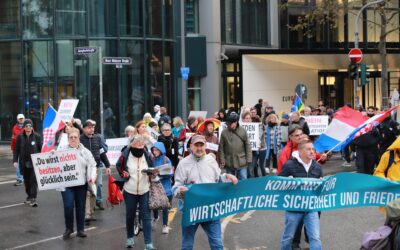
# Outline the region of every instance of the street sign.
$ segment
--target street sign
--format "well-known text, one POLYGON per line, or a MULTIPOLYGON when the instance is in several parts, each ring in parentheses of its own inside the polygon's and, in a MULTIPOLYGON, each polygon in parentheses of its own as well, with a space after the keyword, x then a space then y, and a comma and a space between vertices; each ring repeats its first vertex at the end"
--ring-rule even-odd
POLYGON ((75 47, 74 49, 74 53, 75 55, 90 54, 95 53, 97 52, 97 48, 95 47, 75 47))
POLYGON ((103 64, 112 65, 131 65, 132 63, 132 58, 128 57, 104 57, 102 58, 102 62, 103 64))
POLYGON ((351 49, 348 55, 349 57, 350 62, 356 63, 356 64, 361 62, 361 61, 363 57, 362 51, 358 48, 355 48, 351 49))
POLYGON ((184 80, 188 80, 190 69, 189 67, 182 67, 180 68, 182 79, 184 80))

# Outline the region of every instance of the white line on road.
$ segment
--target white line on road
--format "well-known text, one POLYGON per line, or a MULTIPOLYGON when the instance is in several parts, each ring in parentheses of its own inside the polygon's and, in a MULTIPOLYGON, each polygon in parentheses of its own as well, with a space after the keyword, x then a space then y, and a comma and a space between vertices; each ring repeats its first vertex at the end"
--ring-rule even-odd
POLYGON ((24 203, 16 203, 18 204, 14 204, 0 207, 0 209, 3 209, 17 206, 24 205, 24 203))
POLYGON ((17 181, 13 180, 10 180, 12 181, 4 181, 0 182, 0 185, 13 183, 17 181))
MULTIPOLYGON (((35 245, 39 244, 53 240, 60 238, 62 238, 62 235, 58 236, 57 236, 49 238, 34 242, 18 246, 11 248, 7 249, 10 250, 19 249, 35 245)), ((97 228, 95 227, 91 227, 84 230, 86 231, 84 232, 89 231, 97 228)), ((73 235, 77 234, 75 233, 73 234, 71 235, 73 235)))
MULTIPOLYGON (((233 214, 229 216, 228 216, 222 220, 221 227, 222 241, 223 243, 224 237, 224 233, 228 224, 232 221, 234 216, 238 214, 233 214)), ((242 222, 248 220, 255 211, 256 210, 249 210, 251 211, 247 211, 242 217, 238 220, 242 222)))

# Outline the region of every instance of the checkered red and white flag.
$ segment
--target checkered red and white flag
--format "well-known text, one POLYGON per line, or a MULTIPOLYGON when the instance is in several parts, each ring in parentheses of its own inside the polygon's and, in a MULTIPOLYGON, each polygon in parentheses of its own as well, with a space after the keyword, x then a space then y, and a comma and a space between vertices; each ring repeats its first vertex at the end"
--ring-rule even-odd
POLYGON ((55 144, 56 134, 59 131, 65 127, 65 124, 56 110, 50 105, 49 104, 43 123, 43 144, 41 152, 48 152, 52 150, 55 144))

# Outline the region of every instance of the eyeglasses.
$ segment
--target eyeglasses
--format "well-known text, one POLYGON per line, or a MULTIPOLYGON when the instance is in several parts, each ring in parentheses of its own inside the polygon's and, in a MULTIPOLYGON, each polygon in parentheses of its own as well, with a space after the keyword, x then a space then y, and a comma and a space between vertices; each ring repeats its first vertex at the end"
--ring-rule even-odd
POLYGON ((162 131, 164 132, 171 131, 171 129, 163 129, 162 131))
POLYGON ((299 137, 303 135, 304 134, 292 134, 291 136, 295 137, 299 137))
POLYGON ((67 138, 71 139, 77 139, 79 137, 77 136, 71 136, 67 138))
POLYGON ((23 127, 27 128, 32 128, 32 125, 28 124, 23 127))

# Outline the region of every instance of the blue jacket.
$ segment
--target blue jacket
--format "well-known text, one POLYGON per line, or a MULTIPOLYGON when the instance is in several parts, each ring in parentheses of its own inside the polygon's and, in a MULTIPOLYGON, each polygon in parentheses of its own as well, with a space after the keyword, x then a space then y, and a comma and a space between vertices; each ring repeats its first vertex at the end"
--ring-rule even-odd
MULTIPOLYGON (((161 155, 157 157, 154 157, 153 162, 153 167, 156 168, 163 165, 167 164, 171 165, 171 161, 170 160, 165 154, 166 154, 166 150, 164 144, 161 142, 156 142, 155 144, 154 142, 152 149, 153 151, 153 148, 157 148, 161 153, 161 155)), ((172 190, 172 183, 171 179, 173 175, 174 174, 169 174, 171 175, 160 175, 160 180, 163 186, 167 196, 171 196, 173 195, 172 190)))

